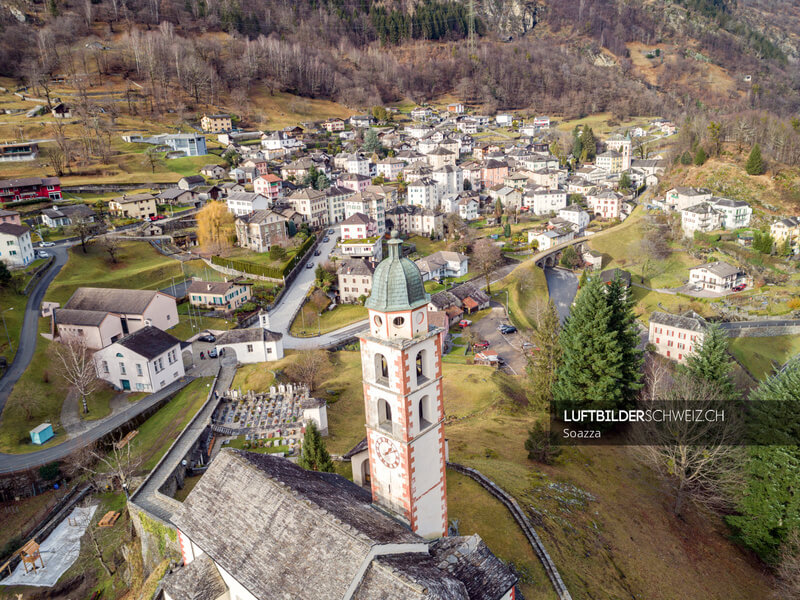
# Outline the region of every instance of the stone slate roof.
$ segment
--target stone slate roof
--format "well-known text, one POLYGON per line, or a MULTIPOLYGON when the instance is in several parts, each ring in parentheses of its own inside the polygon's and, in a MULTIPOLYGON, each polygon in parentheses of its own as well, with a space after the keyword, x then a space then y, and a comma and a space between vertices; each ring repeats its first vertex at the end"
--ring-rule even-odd
POLYGON ((344 275, 373 276, 373 267, 369 262, 364 259, 354 259, 350 258, 341 260, 338 265, 337 270, 337 275, 344 275))
POLYGON ((687 212, 701 215, 702 214, 711 214, 717 211, 714 208, 710 203, 706 202, 700 202, 702 203, 683 209, 687 212))
POLYGON ((706 322, 699 314, 689 311, 681 315, 674 315, 656 311, 650 316, 650 322, 663 325, 703 333, 706 327, 706 322))
POLYGON ((368 450, 368 441, 365 436, 359 443, 346 453, 343 456, 344 459, 348 459, 353 457, 355 455, 359 454, 368 450))
POLYGON ((207 555, 203 555, 194 560, 188 565, 165 576, 162 582, 162 589, 174 600, 215 600, 227 592, 227 588, 214 562, 207 555))
POLYGON ((0 189, 34 186, 51 186, 60 185, 60 179, 57 177, 30 177, 26 178, 20 178, 5 180, 0 180, 0 189))
POLYGON ((152 194, 148 193, 137 193, 139 194, 124 195, 119 197, 113 198, 112 201, 118 204, 123 204, 134 203, 144 201, 148 201, 155 198, 152 194))
POLYGON ((715 261, 700 265, 689 270, 705 269, 713 274, 723 278, 738 274, 742 271, 738 268, 727 263, 720 261, 715 261))
POLYGON ((120 339, 116 343, 149 360, 157 357, 177 345, 180 345, 180 340, 168 333, 152 326, 147 326, 120 339))
POLYGON ((244 285, 250 285, 246 283, 226 282, 210 282, 199 280, 193 280, 187 288, 187 293, 221 295, 226 294, 231 288, 244 285))
POLYGON ((425 289, 419 269, 413 262, 406 258, 401 258, 401 250, 402 242, 399 238, 398 232, 394 230, 388 244, 389 256, 380 263, 374 272, 371 293, 365 304, 367 308, 386 312, 412 309, 426 304, 430 298, 425 289))
POLYGON ((408 530, 405 526, 373 506, 370 493, 336 474, 307 471, 281 457, 226 449, 219 454, 173 518, 178 528, 216 563, 258 599, 299 598, 314 600, 349 597, 361 600, 400 598, 407 600, 439 599, 448 600, 499 600, 516 582, 516 577, 489 551, 477 536, 447 538, 430 543, 408 530), (387 553, 371 559, 372 551, 387 553), (345 592, 355 589, 351 597, 345 592))
POLYGON ((443 310, 450 306, 456 306, 460 305, 461 300, 450 292, 445 290, 436 293, 431 296, 430 301, 438 310, 443 310))
POLYGON ((631 276, 630 272, 618 268, 614 268, 601 272, 600 276, 603 281, 608 284, 615 280, 617 276, 626 287, 630 287, 631 283, 631 276))
POLYGON ((105 311, 120 314, 142 314, 159 292, 155 290, 145 290, 80 287, 72 295, 63 308, 68 309, 105 311))
POLYGON ((356 212, 346 219, 339 224, 342 225, 346 225, 369 224, 371 220, 368 216, 360 212, 356 212))
POLYGON ((11 223, 0 223, 0 234, 4 234, 13 236, 18 238, 30 232, 30 229, 27 227, 22 225, 18 225, 11 223))
POLYGON ((482 289, 470 282, 466 282, 450 289, 449 292, 456 297, 462 302, 467 298, 470 297, 480 305, 490 301, 489 296, 482 289))
POLYGON ((259 327, 254 328, 238 329, 225 331, 217 336, 216 346, 248 342, 272 342, 282 340, 282 335, 283 334, 259 327))
POLYGON ((54 310, 53 313, 56 324, 74 325, 83 326, 99 326, 108 315, 108 311, 80 310, 75 310, 59 308, 54 310))
POLYGON ((717 197, 712 197, 711 202, 716 206, 721 206, 729 208, 734 208, 750 206, 747 202, 733 199, 717 197))

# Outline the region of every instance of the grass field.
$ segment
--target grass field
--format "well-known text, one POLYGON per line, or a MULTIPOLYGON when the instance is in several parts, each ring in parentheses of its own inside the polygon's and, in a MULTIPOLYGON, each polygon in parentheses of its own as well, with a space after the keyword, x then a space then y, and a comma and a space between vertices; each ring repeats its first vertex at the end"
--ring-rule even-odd
POLYGON ((773 373, 776 368, 780 368, 788 360, 800 352, 800 336, 794 335, 771 337, 747 337, 731 339, 729 343, 730 352, 741 362, 745 365, 752 374, 759 379, 764 379, 773 373))
POLYGON ((656 292, 633 286, 630 290, 636 302, 634 309, 636 316, 647 321, 653 312, 659 311, 677 314, 692 310, 705 317, 711 317, 718 314, 715 303, 707 299, 699 299, 656 292))
POLYGON ((443 241, 431 241, 428 237, 418 236, 415 235, 410 237, 407 241, 407 243, 416 245, 416 253, 422 256, 427 256, 441 250, 446 250, 446 243, 443 241))
POLYGON ((110 401, 118 393, 108 384, 102 381, 98 388, 87 400, 87 405, 89 409, 89 413, 83 413, 79 399, 79 414, 82 419, 88 421, 101 419, 107 416, 111 413, 110 401))
POLYGON ((505 303, 505 294, 499 294, 501 290, 508 290, 508 306, 512 322, 519 328, 528 330, 533 329, 534 325, 531 314, 537 303, 548 301, 548 291, 546 279, 543 270, 535 265, 533 261, 529 260, 522 263, 503 279, 491 288, 496 300, 505 303))
POLYGON ((165 453, 179 434, 197 412, 206 400, 213 377, 202 377, 193 381, 183 389, 164 406, 140 426, 138 434, 132 443, 132 454, 143 460, 141 468, 143 472, 150 471, 165 453))
POLYGON ((122 242, 120 246, 121 250, 116 264, 112 264, 98 242, 87 245, 88 254, 84 254, 79 245, 71 249, 69 260, 50 286, 46 294, 46 300, 65 303, 77 288, 84 285, 96 287, 112 287, 142 289, 159 289, 172 285, 172 278, 181 279, 181 267, 179 262, 160 254, 146 242, 122 242))
POLYGON ((367 310, 364 306, 356 304, 341 304, 332 310, 324 310, 320 315, 310 306, 306 303, 291 325, 290 333, 295 336, 308 336, 327 333, 357 322, 367 318, 367 310))

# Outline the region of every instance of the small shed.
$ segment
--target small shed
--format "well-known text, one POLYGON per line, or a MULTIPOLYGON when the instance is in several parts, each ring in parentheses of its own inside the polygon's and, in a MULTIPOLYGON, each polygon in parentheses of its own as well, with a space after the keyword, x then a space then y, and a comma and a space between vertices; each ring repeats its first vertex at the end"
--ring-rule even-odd
POLYGON ((30 435, 32 443, 40 445, 43 444, 55 436, 51 424, 47 423, 43 423, 30 431, 30 435))

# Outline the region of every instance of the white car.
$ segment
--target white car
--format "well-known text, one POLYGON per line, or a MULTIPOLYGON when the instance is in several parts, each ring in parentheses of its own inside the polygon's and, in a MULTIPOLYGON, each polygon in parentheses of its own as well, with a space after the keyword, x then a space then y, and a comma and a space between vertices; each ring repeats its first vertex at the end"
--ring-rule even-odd
POLYGON ((50 256, 48 252, 39 250, 36 254, 37 254, 38 258, 49 258, 49 256, 50 256))
POLYGON ((40 243, 41 248, 42 247, 54 247, 56 243, 52 242, 46 242, 44 241, 40 243))

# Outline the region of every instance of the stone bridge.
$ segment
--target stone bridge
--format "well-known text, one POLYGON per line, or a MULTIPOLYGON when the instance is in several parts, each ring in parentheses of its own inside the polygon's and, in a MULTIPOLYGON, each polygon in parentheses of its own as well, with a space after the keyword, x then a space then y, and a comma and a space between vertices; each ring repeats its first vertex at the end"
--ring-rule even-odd
POLYGON ((561 257, 563 250, 571 245, 581 254, 584 248, 584 244, 589 238, 584 236, 559 244, 548 249, 538 252, 533 255, 532 259, 537 266, 541 268, 557 266, 561 257))

